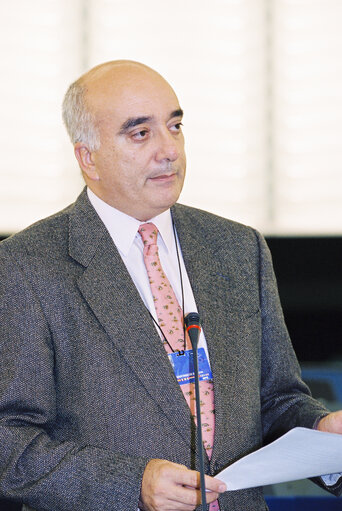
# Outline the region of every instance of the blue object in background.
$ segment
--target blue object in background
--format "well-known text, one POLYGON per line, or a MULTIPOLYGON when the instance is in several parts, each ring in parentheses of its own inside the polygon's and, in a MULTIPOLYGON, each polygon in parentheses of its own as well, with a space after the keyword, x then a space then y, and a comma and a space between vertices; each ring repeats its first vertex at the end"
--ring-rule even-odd
POLYGON ((322 398, 329 402, 337 402, 342 403, 342 368, 337 369, 311 366, 313 367, 302 367, 302 377, 306 383, 308 383, 315 398, 322 398))
MULTIPOLYGON (((265 498, 269 504, 270 511, 323 511, 338 510, 342 511, 342 497, 336 498, 309 480, 303 480, 280 483, 264 487, 265 498)), ((312 392, 314 398, 318 399, 332 411, 342 409, 342 361, 323 365, 304 364, 302 367, 302 378, 309 386, 312 392)))
POLYGON ((290 497, 266 497, 266 501, 270 511, 342 511, 342 498, 316 497, 300 497, 292 496, 290 497))

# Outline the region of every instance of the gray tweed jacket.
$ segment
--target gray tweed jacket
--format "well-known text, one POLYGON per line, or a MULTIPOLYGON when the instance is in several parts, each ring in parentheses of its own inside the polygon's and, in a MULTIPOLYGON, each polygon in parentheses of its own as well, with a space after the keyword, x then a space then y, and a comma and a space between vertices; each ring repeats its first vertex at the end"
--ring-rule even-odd
MULTIPOLYGON (((42 511, 136 511, 144 467, 150 458, 164 458, 196 469, 196 430, 154 325, 108 233, 83 191, 77 201, 67 209, 26 229, 0 244, 0 446, 0 496, 20 501, 26 509, 42 511)), ((262 238, 252 229, 192 208, 176 205, 172 209, 183 255, 207 339, 215 385, 216 429, 212 460, 206 460, 207 473, 212 474, 259 447, 266 441, 298 425, 310 427, 326 410, 309 396, 308 390, 300 379, 299 370, 284 323, 268 250, 262 238)), ((220 499, 221 511, 259 511, 267 509, 260 488, 226 493, 220 499)))

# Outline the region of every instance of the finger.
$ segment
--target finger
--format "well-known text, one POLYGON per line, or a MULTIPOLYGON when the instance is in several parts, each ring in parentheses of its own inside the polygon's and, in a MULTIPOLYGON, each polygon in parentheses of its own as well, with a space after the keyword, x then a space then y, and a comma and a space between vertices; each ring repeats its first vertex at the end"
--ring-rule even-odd
POLYGON ((177 483, 183 486, 186 486, 192 488, 199 488, 200 486, 200 476, 199 472, 192 470, 187 469, 185 470, 179 470, 178 474, 177 475, 177 483))
POLYGON ((164 499, 160 498, 161 499, 156 499, 154 502, 154 506, 148 509, 155 511, 194 511, 198 504, 187 504, 183 502, 175 500, 168 499, 164 499))
POLYGON ((206 475, 205 478, 205 485, 206 489, 217 493, 222 493, 226 491, 227 491, 227 487, 225 483, 222 481, 216 478, 211 477, 206 475))
POLYGON ((212 502, 213 502, 218 499, 220 494, 216 492, 206 492, 206 503, 208 504, 212 502))
MULTIPOLYGON (((175 487, 172 496, 168 498, 175 503, 181 503, 185 506, 189 506, 192 510, 202 503, 201 500, 202 496, 201 495, 201 491, 198 489, 187 487, 177 486, 179 487, 175 487)), ((215 492, 207 492, 206 495, 206 503, 208 504, 214 501, 218 498, 219 494, 215 492)))
MULTIPOLYGON (((197 497, 193 498, 178 491, 180 489, 176 487, 172 493, 172 496, 163 494, 156 495, 151 499, 147 508, 143 504, 140 509, 148 511, 194 511, 198 504, 196 498, 197 497), (190 503, 193 501, 195 503, 190 503)), ((197 491, 191 490, 195 493, 197 491)))
POLYGON ((317 426, 317 430, 324 431, 333 433, 337 433, 341 434, 342 432, 342 412, 341 410, 339 411, 333 412, 327 415, 320 420, 317 426))
MULTIPOLYGON (((200 476, 199 472, 191 470, 187 470, 185 471, 180 471, 179 474, 182 480, 178 481, 181 484, 195 488, 200 489, 200 476)), ((205 485, 206 489, 217 493, 221 493, 227 490, 225 483, 215 478, 205 475, 205 485)))

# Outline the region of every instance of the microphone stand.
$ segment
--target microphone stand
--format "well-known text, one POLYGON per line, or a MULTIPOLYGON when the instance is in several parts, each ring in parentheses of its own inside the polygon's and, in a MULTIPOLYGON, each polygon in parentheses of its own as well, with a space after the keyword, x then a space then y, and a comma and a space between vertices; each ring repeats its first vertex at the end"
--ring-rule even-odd
POLYGON ((197 448, 199 457, 200 469, 200 483, 202 507, 203 511, 206 511, 207 507, 206 501, 205 480, 204 457, 204 452, 202 436, 201 414, 200 405, 199 373, 198 362, 198 345, 199 335, 201 330, 199 318, 199 313, 189 313, 185 318, 185 325, 191 342, 193 354, 194 365, 195 387, 196 406, 197 428, 197 448))

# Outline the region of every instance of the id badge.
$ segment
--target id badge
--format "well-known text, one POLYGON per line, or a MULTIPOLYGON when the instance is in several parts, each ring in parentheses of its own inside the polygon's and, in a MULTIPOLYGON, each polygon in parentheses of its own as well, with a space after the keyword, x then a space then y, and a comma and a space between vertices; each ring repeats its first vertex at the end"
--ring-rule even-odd
MULTIPOLYGON (((176 377, 179 384, 182 385, 188 383, 195 383, 194 369, 193 350, 187 350, 185 351, 176 352, 168 355, 176 377)), ((212 374, 207 357, 206 353, 204 348, 199 348, 198 351, 199 381, 208 380, 212 380, 212 374)))

